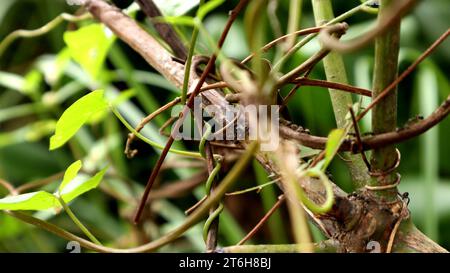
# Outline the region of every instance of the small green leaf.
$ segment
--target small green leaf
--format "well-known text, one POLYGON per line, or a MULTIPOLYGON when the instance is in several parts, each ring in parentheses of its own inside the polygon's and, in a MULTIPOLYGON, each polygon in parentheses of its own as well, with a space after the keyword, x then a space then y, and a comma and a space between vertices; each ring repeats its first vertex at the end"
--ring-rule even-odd
POLYGON ((64 40, 69 50, 71 57, 82 66, 82 68, 88 72, 92 79, 97 79, 104 63, 109 49, 114 41, 115 36, 106 28, 100 24, 91 24, 74 31, 64 32, 64 40))
POLYGON ((76 179, 71 180, 68 184, 65 185, 63 189, 59 193, 63 200, 67 203, 86 192, 97 187, 103 178, 103 177, 107 170, 107 168, 104 168, 94 176, 91 178, 85 181, 83 181, 76 179))
POLYGON ((68 108, 64 112, 56 124, 55 134, 50 139, 50 151, 60 147, 70 139, 84 124, 90 120, 92 116, 104 110, 108 107, 108 102, 103 98, 104 90, 96 90, 82 97, 68 108))
POLYGON ((60 185, 59 187, 59 191, 62 191, 68 183, 70 183, 77 175, 82 166, 82 164, 80 160, 78 160, 70 165, 65 172, 63 180, 60 185))
POLYGON ((32 95, 37 93, 38 92, 43 79, 43 78, 42 74, 36 69, 32 70, 26 74, 24 83, 23 90, 24 93, 32 95))
POLYGON ((345 130, 343 129, 334 129, 328 136, 328 140, 326 146, 325 162, 322 169, 326 169, 338 151, 346 135, 345 130))
POLYGON ((44 210, 56 207, 59 207, 59 202, 57 198, 53 195, 47 192, 43 191, 36 192, 28 193, 15 196, 11 196, 0 199, 0 210, 44 210))

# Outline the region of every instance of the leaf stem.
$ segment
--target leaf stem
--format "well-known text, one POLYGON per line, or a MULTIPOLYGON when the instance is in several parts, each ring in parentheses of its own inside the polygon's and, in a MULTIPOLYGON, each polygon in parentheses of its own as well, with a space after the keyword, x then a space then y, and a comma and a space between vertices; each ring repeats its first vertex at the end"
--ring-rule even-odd
MULTIPOLYGON (((343 57, 338 53, 334 52, 330 52, 323 60, 324 68, 326 74, 327 80, 343 84, 348 84, 347 74, 344 63, 343 57)), ((344 128, 347 123, 346 116, 348 112, 348 107, 353 104, 351 95, 330 87, 329 92, 332 104, 336 122, 338 128, 344 128)), ((347 153, 346 156, 350 159, 347 163, 354 187, 358 188, 366 184, 370 178, 367 173, 367 169, 363 161, 359 155, 351 155, 347 153)), ((334 16, 331 1, 329 0, 312 0, 315 20, 317 26, 323 25, 330 21, 333 21, 334 16)))
POLYGON ((64 21, 75 22, 87 19, 92 18, 91 14, 85 13, 79 16, 75 16, 67 13, 62 13, 49 22, 43 26, 37 29, 33 30, 26 30, 20 29, 12 32, 4 39, 0 43, 0 57, 1 57, 10 44, 20 37, 25 38, 31 38, 46 34, 47 33, 52 30, 64 21))
POLYGON ((71 219, 89 239, 93 242, 98 245, 102 245, 98 239, 87 229, 75 215, 69 207, 65 202, 62 197, 58 195, 57 197, 60 203, 64 209, 65 211, 71 219))
POLYGON ((113 253, 131 253, 148 252, 153 251, 173 241, 179 237, 194 225, 200 221, 208 212, 211 207, 219 203, 228 189, 234 184, 253 157, 259 147, 258 142, 253 142, 248 145, 246 151, 239 160, 228 173, 213 193, 201 204, 199 208, 192 213, 185 221, 185 222, 175 229, 162 237, 144 245, 138 247, 127 249, 120 249, 107 247, 93 243, 75 235, 57 226, 39 219, 20 212, 10 211, 3 211, 7 214, 28 223, 44 229, 68 240, 74 240, 80 243, 80 245, 89 249, 100 252, 113 253))

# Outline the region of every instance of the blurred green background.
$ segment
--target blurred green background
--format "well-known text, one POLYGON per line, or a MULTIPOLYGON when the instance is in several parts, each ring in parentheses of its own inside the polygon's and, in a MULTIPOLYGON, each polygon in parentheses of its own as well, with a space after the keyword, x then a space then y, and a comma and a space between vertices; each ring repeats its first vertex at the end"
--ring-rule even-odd
MULTIPOLYGON (((179 95, 179 91, 171 86, 135 53, 117 39, 108 52, 98 78, 94 78, 67 54, 64 33, 93 22, 88 20, 80 23, 64 23, 43 36, 29 39, 18 39, 0 57, 0 177, 16 186, 51 176, 65 170, 76 159, 83 159, 84 172, 93 173, 107 163, 111 168, 100 189, 90 192, 73 202, 71 206, 78 216, 100 240, 110 245, 127 247, 159 237, 185 220, 184 211, 202 197, 204 189, 202 185, 180 197, 155 200, 152 204, 152 214, 142 227, 134 227, 129 220, 135 206, 126 201, 138 198, 159 152, 139 141, 134 144, 141 152, 133 159, 127 159, 123 153, 127 130, 110 114, 93 124, 84 127, 69 144, 55 151, 48 151, 49 136, 53 133, 55 122, 69 105, 88 92, 101 87, 116 95, 121 91, 133 89, 132 98, 121 106, 128 120, 135 124, 144 116, 179 95)), ((400 190, 409 192, 411 199, 410 207, 414 221, 423 232, 450 250, 450 119, 446 120, 422 136, 398 145, 403 157, 400 167, 402 178, 400 190)), ((400 128, 411 117, 429 114, 449 95, 450 41, 446 41, 399 86, 399 108, 398 123, 400 128)), ((421 1, 415 11, 403 20, 399 70, 403 70, 450 26, 450 6, 448 0, 421 1)), ((220 219, 220 246, 235 244, 251 229, 275 201, 279 190, 271 186, 258 194, 252 193, 226 199, 227 209, 220 219)), ((16 29, 32 29, 40 27, 63 12, 79 13, 78 7, 70 6, 63 0, 2 0, 0 7, 0 40, 16 29)), ((0 212, 0 252, 65 252, 67 242, 53 235, 22 223, 0 212)), ((289 104, 289 111, 294 121, 310 129, 313 134, 326 135, 335 125, 328 92, 322 88, 302 87, 289 104)), ((370 89, 373 59, 373 46, 344 56, 350 83, 370 89)), ((253 239, 252 243, 280 243, 292 241, 287 212, 283 209, 274 215, 264 229, 253 239)), ((227 56, 241 59, 249 53, 241 15, 230 34, 223 50, 227 56)), ((201 226, 197 225, 182 238, 160 250, 169 252, 204 251, 204 246, 201 234, 201 226)), ((215 39, 220 35, 227 18, 227 13, 238 1, 226 1, 205 18, 204 24, 215 39)), ((172 155, 158 183, 162 186, 201 172, 201 168, 170 167, 182 161, 172 155)), ((374 14, 361 13, 347 20, 351 27, 346 37, 354 37, 363 33, 374 23, 374 14)), ((263 170, 255 163, 238 182, 236 190, 268 182, 263 170)), ((180 15, 194 6, 196 1, 157 1, 165 14, 180 15)), ((348 173, 342 161, 336 159, 330 170, 336 183, 348 191, 352 190, 348 173)), ((66 215, 43 212, 35 214, 75 233, 81 234, 66 215)), ((144 129, 143 134, 163 144, 165 138, 159 135, 158 129, 169 116, 167 112, 144 129)), ((285 32, 289 10, 289 0, 279 0, 276 12, 279 21, 281 32, 285 32)), ((290 60, 288 67, 293 67, 316 51, 318 47, 316 42, 305 47, 290 60)), ((358 0, 333 0, 335 15, 340 14, 359 4, 358 0)), ((314 26, 310 1, 304 1, 301 28, 314 26)), ((155 33, 143 14, 130 10, 131 14, 150 32, 155 33)), ((271 13, 271 21, 266 22, 266 42, 276 38, 276 31, 270 25, 274 18, 271 13)), ((323 69, 320 64, 311 74, 312 78, 325 79, 323 69)), ((205 37, 201 35, 199 53, 207 54, 212 51, 206 46, 205 37)), ((178 26, 178 31, 188 40, 191 32, 190 28, 178 26)), ((197 143, 177 143, 179 148, 195 150, 197 143)), ((59 184, 57 179, 43 188, 52 191, 59 184)), ((362 128, 366 132, 370 132, 370 120, 364 119, 362 128)), ((0 186, 0 198, 8 193, 0 186)), ((316 241, 323 237, 313 229, 316 241)), ((273 58, 274 53, 268 53, 267 58, 273 58)), ((187 14, 195 15, 191 9, 187 14)))

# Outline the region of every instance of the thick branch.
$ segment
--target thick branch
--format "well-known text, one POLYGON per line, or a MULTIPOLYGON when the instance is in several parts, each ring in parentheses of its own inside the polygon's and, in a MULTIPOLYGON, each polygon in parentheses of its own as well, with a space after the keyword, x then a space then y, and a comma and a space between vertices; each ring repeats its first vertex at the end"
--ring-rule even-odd
MULTIPOLYGON (((121 39, 132 47, 148 61, 151 65, 176 86, 181 87, 183 80, 184 67, 180 64, 173 61, 169 53, 131 19, 106 3, 100 0, 89 0, 87 6, 90 12, 107 26, 121 39)), ((363 149, 369 149, 383 146, 407 139, 427 130, 436 124, 448 115, 450 103, 450 97, 444 104, 428 118, 399 132, 391 132, 371 137, 363 138, 363 149)), ((342 224, 349 221, 348 217, 354 214, 355 209, 343 190, 334 185, 336 202, 328 218, 321 218, 312 214, 312 217, 323 231, 330 237, 344 232, 342 224)), ((325 148, 326 138, 314 136, 297 132, 286 126, 280 125, 281 137, 288 139, 295 139, 306 146, 317 148, 325 148)), ((300 182, 311 200, 321 203, 325 198, 324 193, 312 185, 314 181, 305 180, 300 182)), ((229 105, 219 90, 209 90, 202 93, 204 98, 211 104, 222 106, 229 105)), ((269 173, 277 173, 276 166, 259 154, 257 159, 269 173)), ((351 151, 355 146, 351 140, 344 141, 343 150, 351 151)), ((214 199, 202 205, 203 209, 208 205, 217 203, 220 197, 218 194, 214 194, 214 199)), ((138 250, 152 250, 155 243, 142 247, 138 250)), ((404 244, 410 245, 415 240, 408 238, 404 244)), ((220 185, 219 188, 225 188, 225 185, 220 185)))
MULTIPOLYGON (((323 62, 327 80, 347 85, 348 81, 343 58, 338 52, 332 52, 324 58, 323 62)), ((351 94, 345 93, 336 89, 330 88, 329 91, 335 117, 337 126, 339 128, 344 128, 347 122, 346 117, 348 111, 348 107, 353 104, 351 94)), ((358 188, 366 184, 370 177, 367 174, 367 168, 359 155, 350 155, 346 154, 345 156, 349 158, 346 163, 350 172, 353 184, 358 188)), ((315 20, 318 26, 323 25, 334 18, 331 0, 312 0, 315 20)))
MULTIPOLYGON (((448 96, 446 100, 427 118, 412 125, 390 132, 364 137, 362 139, 362 150, 371 150, 406 141, 419 135, 425 132, 439 123, 449 115, 450 111, 450 96, 448 96)), ((299 132, 284 125, 280 125, 280 133, 282 137, 295 140, 305 146, 316 149, 325 149, 327 138, 308 134, 303 132, 299 132)), ((359 152, 355 140, 345 140, 341 147, 341 151, 348 151, 359 152)))
MULTIPOLYGON (((400 18, 397 18, 386 32, 376 39, 375 48, 375 58, 373 88, 373 98, 375 98, 392 82, 397 78, 398 70, 398 59, 400 39, 400 18)), ((394 90, 372 109, 372 130, 375 134, 391 132, 396 130, 397 124, 397 90, 394 90)), ((382 173, 392 169, 398 159, 395 146, 391 145, 381 148, 374 149, 371 155, 371 162, 372 172, 382 173)), ((397 1, 393 0, 381 0, 380 3, 378 22, 384 22, 395 5, 397 1)), ((396 179, 396 174, 393 172, 382 176, 372 177, 370 184, 372 186, 383 186, 389 184, 393 184, 396 179)), ((397 197, 397 189, 393 188, 389 190, 377 191, 378 196, 395 200, 397 197)))
MULTIPOLYGON (((176 57, 185 60, 187 56, 187 51, 183 43, 182 43, 173 27, 169 24, 156 21, 152 23, 159 34, 164 40, 172 49, 176 57)), ((142 10, 148 17, 152 19, 162 16, 162 14, 156 5, 152 0, 136 0, 142 10)))

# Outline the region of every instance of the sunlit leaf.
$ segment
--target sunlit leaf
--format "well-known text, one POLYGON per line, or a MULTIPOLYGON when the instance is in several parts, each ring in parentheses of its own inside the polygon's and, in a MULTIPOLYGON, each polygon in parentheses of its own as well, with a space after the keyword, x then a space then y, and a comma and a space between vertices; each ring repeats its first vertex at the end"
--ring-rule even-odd
POLYGON ((82 166, 82 164, 80 160, 78 160, 70 165, 65 172, 63 180, 60 185, 59 187, 59 191, 62 191, 68 183, 70 183, 77 175, 82 166))
POLYGON ((25 80, 23 88, 23 92, 29 94, 33 94, 39 91, 40 83, 41 85, 43 77, 42 74, 36 69, 34 69, 27 73, 26 77, 25 75, 25 80))
POLYGON ((60 206, 59 205, 59 202, 55 196, 47 192, 43 191, 39 191, 37 192, 28 193, 15 196, 11 196, 0 199, 0 210, 44 210, 60 206))
POLYGON ((91 24, 74 31, 65 32, 64 36, 64 40, 69 50, 71 57, 82 66, 82 68, 88 72, 93 79, 96 79, 99 75, 106 58, 109 49, 114 41, 114 36, 111 31, 110 31, 100 24, 91 24))
POLYGON ((104 92, 103 90, 97 90, 88 94, 81 98, 64 111, 64 112, 58 121, 56 125, 55 133, 50 139, 50 150, 58 148, 68 141, 93 115, 102 111, 106 109, 108 104, 107 103, 103 96, 104 92))
POLYGON ((94 176, 91 178, 87 180, 83 180, 75 178, 65 185, 64 186, 63 188, 59 193, 63 200, 67 203, 86 192, 97 187, 103 178, 103 177, 107 170, 107 168, 104 168, 94 176))

